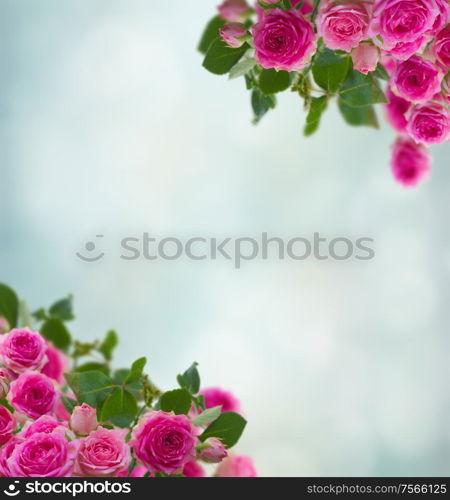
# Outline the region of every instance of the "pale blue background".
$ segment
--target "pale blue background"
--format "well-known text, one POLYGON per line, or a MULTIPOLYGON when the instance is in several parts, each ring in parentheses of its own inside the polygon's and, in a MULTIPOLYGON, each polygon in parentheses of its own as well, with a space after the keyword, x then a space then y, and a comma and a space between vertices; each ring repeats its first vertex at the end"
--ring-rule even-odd
POLYGON ((261 475, 448 475, 450 469, 449 352, 449 277, 450 269, 448 217, 450 186, 449 145, 434 149, 434 175, 417 190, 405 191, 393 182, 388 169, 389 147, 395 136, 385 125, 381 131, 349 129, 332 107, 318 134, 307 141, 301 134, 304 118, 299 99, 288 92, 280 98, 280 107, 256 129, 250 123, 249 99, 241 81, 228 82, 205 72, 195 48, 202 27, 213 12, 215 1, 81 0, 0 0, 1 89, 0 94, 0 279, 16 288, 36 308, 73 291, 78 319, 72 329, 80 339, 94 339, 115 326, 123 337, 117 362, 122 365, 147 353, 151 376, 167 389, 175 385, 174 375, 194 360, 200 361, 204 382, 232 388, 242 401, 250 424, 238 450, 253 455, 261 475), (371 236, 376 239, 377 258, 371 262, 253 262, 236 272, 228 262, 126 263, 117 258, 117 240, 147 231, 155 235, 258 236, 263 230, 275 235, 371 236), (107 257, 90 266, 74 258, 86 240, 102 232, 107 257))

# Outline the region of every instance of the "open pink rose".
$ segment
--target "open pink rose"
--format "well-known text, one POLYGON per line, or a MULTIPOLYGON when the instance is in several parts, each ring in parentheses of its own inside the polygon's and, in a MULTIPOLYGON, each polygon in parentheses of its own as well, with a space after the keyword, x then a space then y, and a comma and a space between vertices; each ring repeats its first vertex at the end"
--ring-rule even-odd
POLYGON ((433 26, 431 30, 430 34, 434 35, 440 30, 448 23, 450 22, 450 0, 436 0, 439 9, 439 13, 437 16, 433 26))
POLYGON ((23 442, 22 438, 15 436, 13 436, 5 445, 0 448, 0 477, 14 477, 9 467, 8 460, 13 452, 15 448, 19 443, 23 442))
POLYGON ((231 455, 221 462, 217 469, 216 474, 217 477, 245 477, 249 478, 253 477, 257 477, 257 473, 252 460, 250 457, 244 456, 231 455))
POLYGON ((351 51, 351 55, 354 69, 366 75, 370 72, 372 72, 376 70, 380 56, 380 49, 370 42, 362 42, 355 48, 351 51))
POLYGON ((71 428, 76 434, 81 435, 88 435, 98 427, 98 423, 96 411, 95 409, 85 403, 80 406, 76 406, 74 409, 70 418, 70 424, 71 428))
POLYGON ((428 37, 422 36, 411 42, 398 42, 388 50, 386 52, 392 56, 397 60, 404 61, 408 59, 415 54, 421 52, 428 40, 428 37))
POLYGON ((42 374, 34 372, 27 372, 19 376, 11 385, 11 389, 8 395, 8 398, 12 406, 18 411, 28 416, 29 418, 36 419, 43 415, 53 413, 57 398, 57 392, 52 382, 49 378, 42 374))
POLYGON ((406 187, 410 187, 415 186, 428 175, 430 171, 431 157, 429 150, 421 144, 418 144, 413 140, 408 137, 399 137, 394 144, 392 148, 391 167, 393 175, 397 182, 406 187))
POLYGON ((424 35, 432 29, 440 10, 436 0, 375 0, 372 19, 369 34, 372 38, 380 35, 383 41, 385 50, 400 42, 411 42, 424 35))
POLYGON ((64 377, 64 373, 67 372, 69 365, 69 361, 66 355, 58 349, 51 344, 47 344, 46 354, 47 360, 46 364, 42 367, 41 372, 57 382, 59 384, 63 386, 65 382, 64 377))
POLYGON ((139 461, 152 473, 161 472, 168 474, 172 474, 182 469, 185 464, 195 458, 195 446, 197 439, 194 435, 190 420, 184 415, 174 415, 160 411, 150 412, 143 417, 133 432, 133 439, 131 445, 134 449, 135 454, 139 461))
POLYGON ((190 478, 196 478, 205 477, 205 471, 197 462, 191 461, 185 464, 182 471, 184 476, 190 478))
POLYGON ((48 433, 59 432, 65 435, 70 434, 67 424, 57 421, 54 417, 47 415, 43 415, 33 422, 27 421, 22 431, 21 437, 27 438, 34 434, 39 433, 48 433))
POLYGON ((447 73, 450 68, 450 24, 449 24, 437 34, 433 46, 433 53, 437 60, 442 66, 447 73))
POLYGON ((129 468, 131 460, 130 448, 126 441, 127 429, 117 429, 111 430, 104 428, 100 428, 95 431, 91 432, 88 437, 81 439, 76 462, 75 474, 86 477, 116 477, 129 468))
POLYGON ((7 460, 7 464, 13 477, 68 477, 72 474, 78 443, 75 441, 69 443, 65 436, 60 433, 37 433, 32 435, 24 441, 16 445, 10 456, 7 460))
POLYGON ((393 90, 401 97, 415 103, 429 101, 440 89, 443 76, 437 67, 431 62, 418 56, 413 56, 405 61, 398 63, 395 70, 392 78, 393 90))
POLYGON ((219 13, 221 17, 227 21, 232 22, 244 22, 251 12, 250 8, 245 0, 225 0, 218 8, 219 13))
POLYGON ((316 49, 316 37, 313 26, 298 10, 285 11, 277 8, 269 10, 258 23, 253 26, 252 31, 254 38, 256 60, 264 69, 274 68, 278 70, 297 71, 304 67, 310 60, 316 49))
POLYGON ((16 428, 16 422, 15 418, 9 410, 5 406, 0 405, 0 446, 3 445, 10 440, 16 428))
POLYGON ((205 400, 205 404, 206 408, 213 408, 218 406, 222 406, 222 412, 226 412, 233 411, 231 412, 241 413, 240 401, 230 392, 229 392, 217 387, 212 387, 201 390, 200 394, 204 396, 205 400))
POLYGON ((247 28, 243 24, 237 23, 227 23, 224 27, 220 29, 220 34, 222 39, 229 47, 234 48, 238 48, 242 46, 246 41, 249 35, 247 28))
POLYGON ((46 360, 46 343, 43 337, 38 333, 26 328, 21 330, 14 329, 0 339, 0 360, 3 365, 12 370, 18 373, 40 369, 46 360))
POLYGON ((406 115, 409 110, 412 106, 410 102, 402 98, 395 95, 389 87, 386 90, 386 96, 388 100, 388 103, 384 105, 388 122, 399 132, 404 133, 406 132, 407 120, 406 115))
POLYGON ((343 50, 349 52, 353 48, 359 45, 361 41, 367 38, 368 31, 372 6, 370 2, 366 2, 359 0, 331 0, 321 3, 317 20, 318 31, 328 48, 335 50, 343 50))
POLYGON ((444 142, 449 139, 450 133, 450 113, 447 108, 437 103, 429 103, 415 106, 410 113, 408 119, 407 130, 408 134, 418 142, 422 142, 426 144, 439 144, 444 142))

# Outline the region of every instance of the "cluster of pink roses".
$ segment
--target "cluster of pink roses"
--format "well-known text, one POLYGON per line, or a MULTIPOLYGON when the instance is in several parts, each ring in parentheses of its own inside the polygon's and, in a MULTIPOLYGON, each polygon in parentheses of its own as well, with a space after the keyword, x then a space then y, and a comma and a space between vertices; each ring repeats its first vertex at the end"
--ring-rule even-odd
POLYGON ((338 53, 348 53, 351 57, 354 70, 366 75, 384 66, 388 75, 386 112, 389 123, 401 134, 393 146, 392 169, 395 179, 405 186, 416 185, 430 169, 431 157, 427 146, 444 143, 450 139, 450 0, 259 0, 253 8, 244 0, 225 0, 218 8, 225 25, 219 30, 222 40, 236 50, 245 44, 253 50, 256 62, 261 68, 307 74, 321 44, 338 53), (257 17, 256 22, 250 20, 255 12, 257 17))
MULTIPOLYGON (((200 412, 193 407, 188 415, 158 410, 143 406, 144 414, 127 428, 117 428, 108 421, 100 422, 95 408, 73 401, 73 409, 70 414, 62 403, 62 396, 76 398, 72 393, 65 393, 64 373, 69 369, 69 359, 63 352, 57 349, 40 334, 27 328, 9 330, 8 322, 0 317, 1 330, 0 342, 0 476, 7 477, 152 477, 159 474, 201 477, 206 474, 200 462, 219 464, 215 474, 220 477, 231 476, 257 476, 250 458, 230 454, 220 439, 211 437, 201 442, 198 437, 201 431, 193 422, 200 412)), ((238 401, 228 392, 214 388, 202 391, 206 408, 222 407, 222 411, 240 411, 238 401)))

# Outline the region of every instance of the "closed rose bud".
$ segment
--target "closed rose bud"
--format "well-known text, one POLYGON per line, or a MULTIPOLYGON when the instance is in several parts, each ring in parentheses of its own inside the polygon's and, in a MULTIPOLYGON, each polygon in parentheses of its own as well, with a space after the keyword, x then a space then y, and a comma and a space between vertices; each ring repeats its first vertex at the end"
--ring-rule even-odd
POLYGON ((222 39, 226 44, 232 48, 239 48, 249 39, 250 35, 244 25, 239 23, 227 23, 224 27, 220 29, 220 34, 222 39))
POLYGON ((216 438, 209 438, 199 446, 198 449, 200 459, 207 463, 219 463, 228 456, 226 449, 220 439, 216 438))
POLYGON ((357 47, 353 49, 351 53, 354 69, 366 75, 370 72, 374 71, 377 67, 378 62, 380 58, 380 49, 370 42, 368 43, 360 43, 357 47))
POLYGON ((2 334, 6 333, 10 330, 10 326, 9 323, 6 318, 2 317, 0 317, 0 334, 2 334))
POLYGON ((246 20, 252 12, 249 6, 245 0, 225 0, 218 8, 219 13, 221 17, 227 21, 232 22, 241 22, 246 20))
POLYGON ((1 399, 5 398, 8 394, 10 389, 10 378, 8 374, 5 370, 1 369, 0 370, 0 399, 1 399))
POLYGON ((98 422, 96 414, 96 410, 87 404, 83 403, 82 405, 74 408, 72 415, 70 419, 70 427, 76 434, 81 435, 88 435, 98 427, 98 422))

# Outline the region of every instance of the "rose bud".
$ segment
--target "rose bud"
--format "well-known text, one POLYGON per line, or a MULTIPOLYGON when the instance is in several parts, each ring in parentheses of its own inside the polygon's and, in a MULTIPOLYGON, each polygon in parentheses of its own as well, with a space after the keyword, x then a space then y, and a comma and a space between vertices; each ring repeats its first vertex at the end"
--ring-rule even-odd
POLYGON ((239 23, 227 23, 224 27, 220 29, 220 34, 222 39, 229 47, 234 48, 239 48, 249 39, 250 35, 244 25, 239 23))
POLYGON ((70 427, 76 434, 81 435, 88 435, 94 430, 98 427, 98 422, 95 409, 85 403, 80 406, 76 406, 73 411, 72 415, 70 419, 70 427))
POLYGON ((6 333, 10 330, 10 326, 9 323, 6 318, 2 317, 0 317, 0 334, 2 334, 6 333))
POLYGON ((244 21, 251 15, 252 11, 249 6, 245 0, 225 0, 218 8, 219 13, 221 17, 227 21, 232 22, 240 22, 244 21))
POLYGON ((199 453, 199 458, 207 463, 219 463, 228 456, 226 449, 220 439, 216 438, 209 438, 196 448, 199 453))
POLYGON ((1 399, 5 398, 8 394, 10 389, 10 383, 11 385, 10 377, 6 371, 2 369, 0 369, 0 399, 1 399))
POLYGON ((391 167, 392 174, 397 182, 405 187, 413 187, 420 183, 430 172, 431 158, 429 150, 423 144, 418 144, 412 139, 408 137, 402 136, 397 139, 392 148, 391 167))
POLYGON ((353 49, 351 53, 354 69, 366 75, 370 72, 375 71, 380 57, 380 49, 370 42, 368 43, 360 43, 357 47, 353 49))

